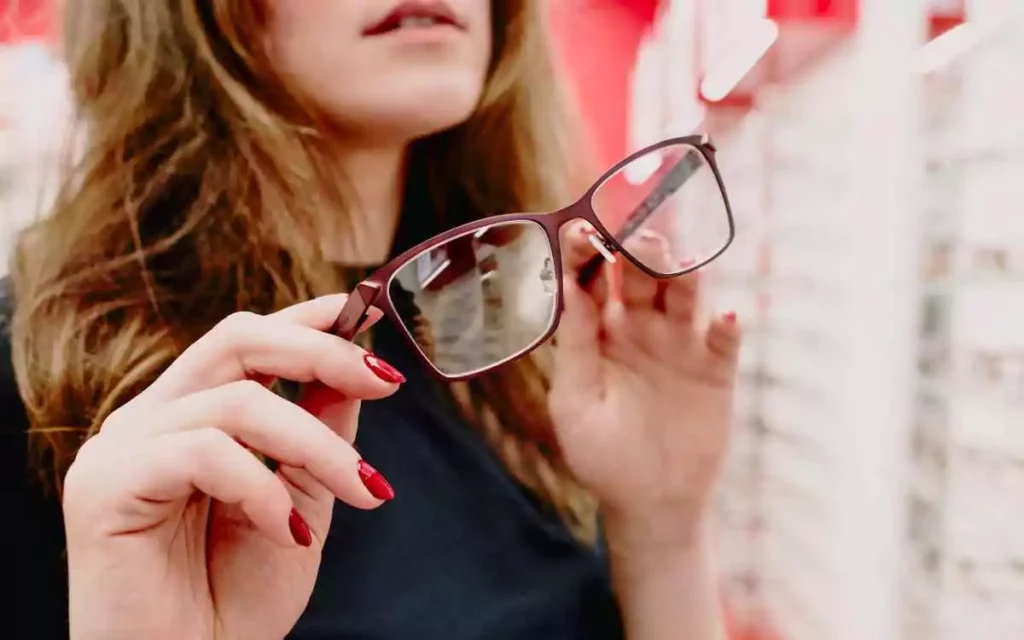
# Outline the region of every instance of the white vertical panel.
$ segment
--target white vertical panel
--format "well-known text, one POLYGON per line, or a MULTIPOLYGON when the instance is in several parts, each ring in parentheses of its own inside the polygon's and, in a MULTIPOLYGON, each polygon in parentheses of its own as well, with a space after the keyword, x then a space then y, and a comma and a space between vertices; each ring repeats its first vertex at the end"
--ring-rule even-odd
POLYGON ((862 22, 851 55, 845 106, 853 128, 851 144, 845 151, 853 188, 844 194, 845 226, 850 245, 844 281, 849 290, 848 315, 836 319, 838 334, 846 338, 850 365, 835 378, 845 393, 836 417, 840 425, 835 443, 843 459, 844 479, 837 485, 832 505, 836 520, 834 551, 838 568, 837 611, 840 624, 833 630, 835 640, 867 640, 898 637, 900 625, 900 585, 904 527, 906 459, 913 405, 918 248, 920 235, 918 193, 923 168, 918 124, 920 120, 919 87, 908 71, 913 54, 924 41, 925 7, 922 1, 861 0, 862 22))

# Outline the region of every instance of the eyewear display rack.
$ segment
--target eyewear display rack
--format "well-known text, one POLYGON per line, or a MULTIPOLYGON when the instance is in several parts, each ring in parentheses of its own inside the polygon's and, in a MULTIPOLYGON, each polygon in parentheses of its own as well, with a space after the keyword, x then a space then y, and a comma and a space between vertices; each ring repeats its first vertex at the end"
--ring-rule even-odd
POLYGON ((735 637, 795 640, 861 640, 899 637, 906 455, 914 386, 916 251, 920 243, 917 212, 921 155, 914 126, 920 117, 910 58, 921 43, 923 3, 909 3, 898 11, 871 10, 854 37, 791 84, 762 86, 750 111, 705 124, 720 143, 723 173, 736 213, 738 242, 708 273, 708 308, 736 308, 744 320, 745 340, 734 442, 719 496, 718 541, 727 601, 742 626, 735 637))
MULTIPOLYGON (((903 625, 906 640, 947 640, 1024 637, 1024 417, 1024 216, 1024 96, 1019 89, 1020 60, 1024 60, 1024 19, 996 29, 968 55, 925 81, 926 180, 921 281, 917 404, 911 444, 912 475, 908 497, 907 574, 903 625)), ((987 30, 989 26, 981 15, 978 26, 987 30)), ((988 21, 1005 21, 1005 17, 994 15, 988 21)))
POLYGON ((815 108, 810 96, 832 71, 823 69, 821 78, 808 79, 808 88, 773 87, 760 96, 754 112, 722 114, 707 124, 717 135, 725 162, 723 171, 735 212, 738 235, 732 249, 707 271, 707 309, 738 309, 745 334, 732 453, 723 476, 718 504, 718 545, 728 603, 741 637, 800 639, 832 637, 840 569, 835 564, 836 492, 843 482, 842 413, 843 400, 835 391, 850 364, 844 326, 832 318, 849 304, 845 211, 836 207, 855 184, 845 176, 846 157, 828 150, 850 145, 853 129, 847 121, 815 108), (829 146, 808 143, 821 138, 831 141, 829 146))
POLYGON ((735 638, 760 637, 772 627, 765 599, 765 577, 762 570, 766 520, 763 489, 765 484, 764 451, 765 430, 762 418, 764 398, 765 342, 758 335, 770 305, 763 282, 770 274, 770 251, 767 218, 761 215, 770 196, 764 176, 767 162, 764 139, 767 132, 764 119, 736 117, 735 121, 714 123, 708 128, 728 130, 728 134, 716 138, 731 161, 721 167, 729 192, 738 233, 731 249, 702 273, 704 298, 701 307, 709 312, 728 309, 736 311, 745 332, 737 397, 737 415, 732 436, 730 454, 723 470, 715 510, 713 536, 722 579, 723 593, 735 638))
POLYGON ((717 298, 712 306, 745 307, 745 340, 734 447, 724 480, 720 506, 727 544, 719 554, 725 559, 729 602, 741 604, 747 611, 747 634, 790 639, 830 637, 831 602, 836 591, 830 532, 836 524, 829 505, 836 482, 832 472, 841 466, 834 449, 836 401, 828 377, 842 366, 844 346, 829 313, 843 305, 844 286, 834 258, 845 250, 829 203, 842 198, 842 167, 814 146, 800 143, 810 129, 839 140, 843 126, 808 112, 801 95, 780 87, 759 98, 758 106, 724 142, 724 156, 739 163, 726 178, 733 199, 741 234, 730 254, 709 276, 709 295, 717 298))

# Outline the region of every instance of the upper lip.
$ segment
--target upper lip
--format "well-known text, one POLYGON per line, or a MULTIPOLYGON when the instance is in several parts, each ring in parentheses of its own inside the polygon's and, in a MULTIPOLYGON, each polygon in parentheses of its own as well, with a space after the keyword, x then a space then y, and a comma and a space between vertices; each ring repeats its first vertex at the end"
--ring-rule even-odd
POLYGON ((403 19, 411 17, 421 17, 432 18, 441 23, 465 29, 465 25, 446 2, 442 0, 407 0, 398 5, 382 18, 376 21, 363 30, 363 35, 378 35, 398 28, 403 19))

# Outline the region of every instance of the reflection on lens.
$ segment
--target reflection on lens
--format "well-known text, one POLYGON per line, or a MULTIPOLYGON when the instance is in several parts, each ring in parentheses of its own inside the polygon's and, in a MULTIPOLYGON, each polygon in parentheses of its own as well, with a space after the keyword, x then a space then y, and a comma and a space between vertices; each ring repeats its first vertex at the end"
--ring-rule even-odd
POLYGON ((404 325, 422 352, 442 374, 460 376, 485 369, 529 350, 544 336, 554 321, 557 300, 554 261, 546 232, 539 224, 527 220, 495 224, 467 233, 412 259, 398 270, 388 285, 390 298, 404 325))
POLYGON ((635 159, 603 181, 593 194, 591 203, 598 218, 631 257, 656 273, 668 275, 702 265, 717 256, 730 243, 732 231, 724 197, 713 170, 700 150, 691 145, 673 144, 656 149, 635 159))

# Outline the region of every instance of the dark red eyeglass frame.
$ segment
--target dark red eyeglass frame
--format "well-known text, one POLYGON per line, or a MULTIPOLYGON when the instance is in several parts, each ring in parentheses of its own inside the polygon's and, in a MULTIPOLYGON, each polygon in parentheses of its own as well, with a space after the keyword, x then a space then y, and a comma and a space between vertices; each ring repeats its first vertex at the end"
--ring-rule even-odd
MULTIPOLYGON (((438 376, 449 381, 466 380, 524 356, 551 337, 558 327, 563 307, 562 267, 559 231, 564 224, 577 219, 585 220, 597 230, 607 251, 625 256, 632 264, 652 277, 661 279, 676 277, 703 267, 719 257, 733 242, 735 235, 735 224, 727 193, 715 157, 717 149, 705 134, 666 139, 633 153, 609 169, 573 204, 553 212, 500 214, 464 224, 415 245, 384 265, 355 287, 330 331, 347 340, 352 340, 368 316, 369 307, 377 307, 391 321, 399 327, 422 363, 438 376), (411 261, 427 251, 480 228, 510 222, 527 222, 540 226, 546 233, 552 256, 556 283, 556 303, 553 321, 545 333, 520 352, 480 369, 456 375, 444 373, 432 363, 412 336, 394 305, 388 292, 393 276, 411 261), (700 263, 693 264, 667 275, 651 270, 624 250, 622 244, 665 200, 681 187, 705 161, 712 170, 722 197, 728 222, 728 239, 718 251, 700 263), (592 205, 592 198, 596 190, 607 180, 635 159, 662 148, 677 145, 688 145, 703 157, 698 158, 688 153, 669 170, 643 202, 634 209, 616 234, 610 233, 600 221, 592 205)), ((605 260, 599 253, 580 269, 579 282, 585 286, 595 277, 605 260)))

